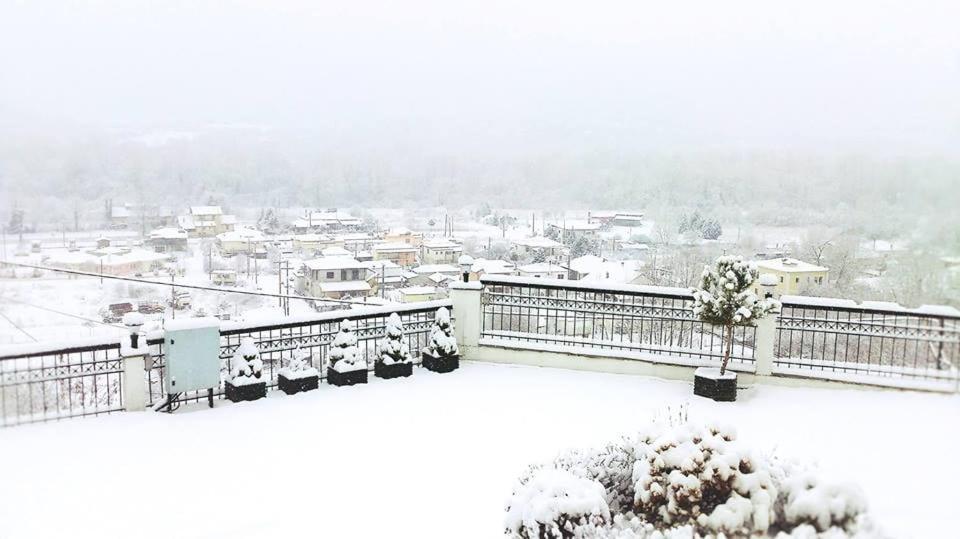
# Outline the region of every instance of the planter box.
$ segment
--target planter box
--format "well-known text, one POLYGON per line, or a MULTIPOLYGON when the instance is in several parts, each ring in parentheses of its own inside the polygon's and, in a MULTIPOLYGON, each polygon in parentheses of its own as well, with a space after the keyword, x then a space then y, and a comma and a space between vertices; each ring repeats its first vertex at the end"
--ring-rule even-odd
POLYGON ((383 363, 379 361, 375 363, 374 375, 380 378, 387 379, 401 377, 407 377, 412 375, 412 362, 388 364, 383 363))
POLYGON ((294 379, 289 379, 280 373, 278 376, 278 388, 285 393, 289 395, 312 390, 317 389, 319 384, 319 375, 310 376, 294 379))
POLYGON ((366 369, 362 369, 343 373, 337 371, 331 367, 328 367, 327 372, 327 378, 328 384, 336 386, 346 386, 358 384, 365 384, 368 380, 368 373, 366 369))
POLYGON ((252 384, 235 386, 228 381, 225 384, 225 395, 227 399, 233 402, 251 401, 266 397, 266 382, 261 382, 252 384))
POLYGON ((706 397, 718 401, 735 401, 737 393, 737 377, 736 373, 728 371, 721 377, 719 368, 712 368, 702 367, 695 370, 694 391, 695 395, 706 397))
POLYGON ((455 370, 459 367, 459 355, 445 356, 435 356, 426 349, 422 351, 422 363, 425 368, 431 371, 441 373, 446 373, 455 370))

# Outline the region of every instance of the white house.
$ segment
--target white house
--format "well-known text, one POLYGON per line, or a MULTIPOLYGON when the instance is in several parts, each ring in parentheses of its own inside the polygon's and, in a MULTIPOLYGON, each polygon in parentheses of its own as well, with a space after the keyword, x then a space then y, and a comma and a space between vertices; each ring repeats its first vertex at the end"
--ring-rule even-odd
POLYGON ((517 272, 518 276, 541 278, 565 279, 567 276, 567 269, 557 264, 547 263, 534 263, 517 267, 517 272))
POLYGON ((456 264, 459 257, 462 252, 462 245, 448 239, 430 239, 423 242, 422 249, 422 253, 421 262, 425 264, 456 264))
POLYGON ((364 263, 358 261, 348 256, 334 256, 317 258, 303 262, 302 273, 297 284, 299 290, 308 295, 326 297, 336 299, 347 297, 365 296, 369 294, 371 287, 367 280, 367 268, 364 263))
POLYGON ((234 231, 221 233, 216 236, 217 246, 223 256, 232 256, 241 253, 252 255, 259 258, 264 258, 266 255, 266 245, 264 235, 258 230, 246 228, 241 228, 234 231))

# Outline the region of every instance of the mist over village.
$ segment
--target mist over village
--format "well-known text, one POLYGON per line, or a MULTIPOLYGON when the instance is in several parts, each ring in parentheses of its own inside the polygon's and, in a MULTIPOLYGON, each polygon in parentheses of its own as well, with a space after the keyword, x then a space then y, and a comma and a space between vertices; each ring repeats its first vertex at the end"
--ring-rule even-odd
POLYGON ((960 527, 949 492, 960 473, 945 464, 960 450, 960 433, 940 423, 960 411, 960 37, 954 28, 960 9, 951 2, 770 4, 762 1, 600 4, 412 2, 50 2, 0 5, 0 483, 0 537, 409 537, 614 538, 866 538, 952 536, 960 527))

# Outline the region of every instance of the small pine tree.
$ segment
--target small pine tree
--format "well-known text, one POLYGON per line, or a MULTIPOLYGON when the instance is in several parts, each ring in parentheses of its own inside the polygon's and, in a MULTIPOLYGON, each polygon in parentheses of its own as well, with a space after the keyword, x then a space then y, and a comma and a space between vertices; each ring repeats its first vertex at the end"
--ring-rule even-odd
POLYGON ((774 300, 760 299, 751 289, 760 273, 754 265, 746 262, 739 256, 721 256, 716 261, 714 268, 705 266, 700 287, 693 290, 694 301, 693 308, 694 314, 701 320, 724 328, 723 342, 725 345, 720 374, 724 374, 731 354, 733 341, 733 331, 735 326, 747 326, 776 309, 780 305, 774 300))
POLYGON ((235 386, 256 383, 261 381, 262 375, 263 363, 259 356, 259 352, 254 340, 250 336, 242 339, 232 359, 231 383, 235 386))
POLYGON ((444 306, 437 310, 430 336, 429 350, 434 356, 441 357, 447 357, 457 355, 459 352, 455 337, 453 335, 453 329, 450 317, 449 312, 444 306))
POLYGON ((409 349, 404 340, 403 325, 402 321, 397 313, 392 313, 388 319, 386 326, 385 337, 381 342, 380 361, 385 364, 408 363, 412 361, 409 349))
POLYGON ((317 371, 312 365, 310 352, 302 349, 298 346, 293 352, 287 363, 286 367, 282 368, 278 373, 290 380, 299 379, 305 377, 317 375, 317 371))
POLYGON ((340 329, 333 341, 331 350, 329 356, 331 369, 332 368, 339 372, 350 372, 367 368, 363 360, 360 356, 360 353, 355 332, 355 326, 353 322, 349 320, 345 320, 340 323, 340 329))

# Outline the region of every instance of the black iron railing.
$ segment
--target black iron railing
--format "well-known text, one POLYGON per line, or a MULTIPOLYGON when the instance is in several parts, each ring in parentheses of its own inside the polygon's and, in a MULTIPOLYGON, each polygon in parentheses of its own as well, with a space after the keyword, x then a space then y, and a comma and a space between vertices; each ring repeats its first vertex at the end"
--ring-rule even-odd
POLYGON ((960 356, 960 317, 931 310, 901 308, 897 306, 883 309, 876 309, 845 305, 843 301, 817 301, 797 298, 794 302, 785 298, 778 322, 774 354, 774 365, 785 369, 813 371, 823 374, 848 374, 907 379, 957 381, 960 356))
MULTIPOLYGON (((15 346, 0 356, 0 427, 123 411, 123 366, 118 339, 101 339, 76 346, 15 346)), ((273 325, 246 325, 225 323, 221 328, 220 354, 223 373, 229 372, 231 360, 242 337, 252 337, 260 350, 269 387, 276 387, 278 371, 297 349, 310 353, 313 364, 325 379, 328 349, 343 320, 350 319, 357 324, 358 344, 369 369, 373 367, 390 313, 397 313, 403 322, 405 337, 417 364, 420 360, 420 351, 427 344, 437 308, 453 306, 446 300, 395 306, 335 311, 273 325)), ((144 374, 149 406, 165 400, 164 386, 165 362, 162 337, 160 333, 150 335, 151 365, 144 374)), ((207 395, 194 393, 181 396, 181 401, 195 401, 207 395)), ((218 399, 223 396, 222 387, 214 390, 218 399)))
MULTIPOLYGON (((692 293, 684 289, 638 286, 598 286, 576 281, 483 276, 481 338, 567 348, 589 348, 653 354, 683 358, 718 359, 723 357, 722 328, 702 322, 692 312, 692 293)), ((755 356, 755 327, 739 327, 735 330, 731 362, 753 364, 755 356)))

